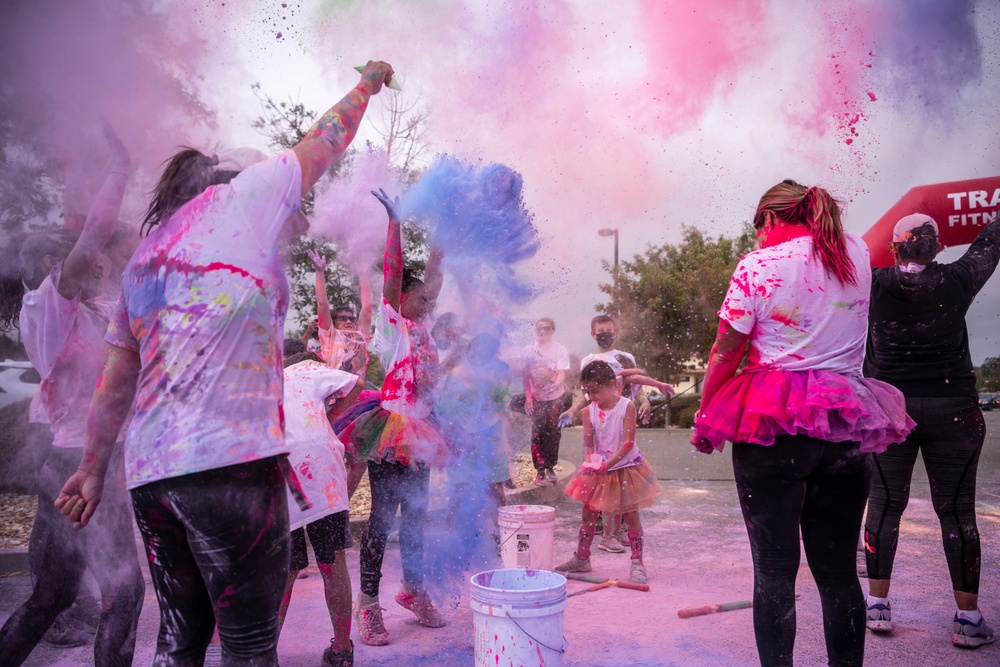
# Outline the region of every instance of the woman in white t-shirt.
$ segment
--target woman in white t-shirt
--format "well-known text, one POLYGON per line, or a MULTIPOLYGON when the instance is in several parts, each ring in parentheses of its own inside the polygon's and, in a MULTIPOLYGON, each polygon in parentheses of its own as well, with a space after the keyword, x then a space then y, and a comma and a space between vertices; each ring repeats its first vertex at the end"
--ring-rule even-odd
POLYGON ((286 459, 282 411, 282 339, 289 289, 279 254, 279 240, 306 231, 299 202, 351 143, 369 101, 393 75, 389 64, 368 62, 358 85, 322 116, 301 141, 289 151, 238 172, 219 168, 218 160, 187 148, 170 159, 157 185, 143 225, 150 230, 123 273, 121 298, 105 339, 111 343, 100 384, 91 403, 83 462, 66 484, 57 502, 70 520, 85 526, 100 502, 108 454, 130 404, 136 408, 125 443, 126 478, 137 523, 144 538, 151 576, 162 609, 155 664, 201 663, 217 623, 224 659, 259 665, 277 665, 278 613, 288 569, 289 529, 284 480, 295 483, 286 459))
POLYGON ((785 181, 768 190, 760 200, 754 220, 761 249, 747 255, 737 266, 721 309, 719 333, 712 349, 692 444, 704 453, 721 450, 725 441, 733 442, 733 470, 754 558, 754 622, 759 657, 763 665, 791 665, 795 631, 795 580, 800 557, 799 533, 823 603, 825 636, 831 665, 862 665, 864 653, 866 607, 856 571, 856 547, 869 486, 871 453, 903 440, 914 424, 906 415, 902 394, 892 386, 860 376, 867 330, 870 279, 868 251, 862 240, 843 231, 838 204, 825 189, 785 181), (749 349, 748 365, 737 376, 737 369, 749 349))
POLYGON ((544 316, 535 322, 536 341, 525 349, 523 364, 523 385, 525 396, 525 411, 532 421, 531 447, 532 459, 537 472, 534 484, 541 485, 556 483, 554 468, 558 461, 561 432, 558 422, 566 392, 565 377, 570 365, 568 351, 563 345, 553 340, 555 329, 555 321, 544 316))

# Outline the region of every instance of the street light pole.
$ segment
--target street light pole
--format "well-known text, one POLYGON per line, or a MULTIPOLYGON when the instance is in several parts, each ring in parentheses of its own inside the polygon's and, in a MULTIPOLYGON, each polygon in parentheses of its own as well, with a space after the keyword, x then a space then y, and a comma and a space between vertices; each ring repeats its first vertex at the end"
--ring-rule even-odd
POLYGON ((619 260, 619 229, 617 228, 603 228, 598 230, 598 235, 604 237, 613 236, 614 243, 613 280, 613 292, 612 297, 616 307, 616 312, 618 309, 617 297, 618 287, 619 260))

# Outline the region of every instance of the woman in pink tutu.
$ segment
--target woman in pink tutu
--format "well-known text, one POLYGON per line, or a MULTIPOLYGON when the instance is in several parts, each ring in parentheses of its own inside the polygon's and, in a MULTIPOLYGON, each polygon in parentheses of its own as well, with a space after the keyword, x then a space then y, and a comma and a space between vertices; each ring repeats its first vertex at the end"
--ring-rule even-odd
POLYGON ((634 583, 646 583, 647 575, 643 560, 643 532, 638 510, 650 506, 662 490, 651 467, 635 443, 637 411, 633 401, 622 396, 615 370, 606 361, 593 361, 585 366, 581 373, 581 384, 590 402, 583 414, 584 440, 584 462, 568 483, 564 493, 584 503, 577 550, 567 562, 555 568, 562 572, 592 572, 590 556, 598 514, 621 515, 626 525, 631 549, 631 566, 629 580, 634 583))
POLYGON ((870 482, 870 455, 904 439, 914 425, 905 412, 903 395, 890 385, 862 377, 871 282, 868 251, 862 240, 843 231, 839 206, 826 190, 786 180, 769 189, 760 200, 754 220, 761 249, 747 255, 738 265, 721 308, 719 333, 711 352, 692 444, 704 453, 721 450, 725 441, 733 442, 734 474, 754 560, 754 627, 761 665, 792 665, 795 625, 794 587, 800 561, 799 534, 822 601, 826 645, 831 665, 862 665, 864 655, 865 603, 856 570, 855 553, 870 482), (748 350, 748 364, 737 376, 737 369, 748 350))

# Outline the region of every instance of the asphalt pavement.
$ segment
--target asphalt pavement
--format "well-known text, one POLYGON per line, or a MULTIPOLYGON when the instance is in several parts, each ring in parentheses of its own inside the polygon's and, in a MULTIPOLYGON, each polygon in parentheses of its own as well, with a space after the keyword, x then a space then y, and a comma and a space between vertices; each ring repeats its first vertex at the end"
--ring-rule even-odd
MULTIPOLYGON (((564 613, 565 634, 569 644, 563 664, 584 667, 620 667, 624 665, 747 666, 757 665, 751 609, 684 619, 677 618, 678 609, 748 599, 752 593, 752 570, 748 541, 737 501, 728 453, 705 455, 691 452, 687 430, 639 430, 638 442, 660 478, 666 492, 652 508, 643 512, 650 593, 611 588, 571 598, 564 613)), ((942 549, 940 528, 930 504, 928 483, 921 467, 914 475, 910 505, 903 519, 891 597, 896 630, 889 636, 867 635, 865 663, 881 667, 918 665, 960 667, 1000 665, 1000 642, 972 651, 954 648, 949 641, 954 604, 942 549)), ((473 623, 467 588, 457 593, 436 592, 448 626, 434 630, 423 628, 391 600, 401 576, 397 544, 391 543, 386 556, 382 603, 392 643, 385 647, 367 647, 357 641, 355 665, 473 665, 473 623)), ((987 413, 988 436, 979 473, 978 515, 983 549, 980 600, 987 622, 1000 626, 1000 412, 987 413)), ((311 566, 308 577, 298 581, 279 646, 281 664, 290 667, 317 665, 332 632, 317 571, 311 566)), ((803 560, 798 579, 796 665, 826 665, 819 598, 807 565, 803 560)), ((557 511, 554 552, 556 563, 568 556, 575 547, 581 505, 564 497, 558 488, 544 488, 523 501, 554 506, 557 511)), ((140 618, 135 664, 149 665, 154 650, 158 620, 157 602, 147 578, 145 605, 140 618)), ((28 667, 92 664, 91 648, 58 649, 43 644, 27 659, 28 667)), ((0 619, 4 619, 28 594, 31 580, 25 575, 0 577, 0 619)), ((594 574, 613 578, 627 576, 628 556, 594 551, 594 574)), ((568 471, 580 458, 580 428, 564 431, 562 453, 568 471)), ((356 546, 346 552, 355 587, 358 580, 358 554, 356 546)), ((431 549, 444 527, 432 524, 427 538, 431 549)), ((498 567, 496 560, 477 564, 480 570, 498 567)), ((586 585, 570 581, 567 588, 575 590, 586 585)))

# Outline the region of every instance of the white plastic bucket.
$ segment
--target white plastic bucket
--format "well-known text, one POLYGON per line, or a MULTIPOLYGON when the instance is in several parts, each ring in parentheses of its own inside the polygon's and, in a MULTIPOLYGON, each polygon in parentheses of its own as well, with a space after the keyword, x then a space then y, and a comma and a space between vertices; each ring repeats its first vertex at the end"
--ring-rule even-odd
POLYGON ((499 508, 498 525, 500 529, 500 549, 502 562, 505 568, 529 568, 547 570, 553 570, 553 544, 555 521, 555 509, 547 506, 533 505, 512 505, 499 508))
POLYGON ((486 571, 471 577, 470 605, 473 611, 475 658, 475 667, 562 667, 563 655, 568 647, 563 628, 563 613, 567 605, 565 577, 560 574, 544 570, 516 568, 486 571))

